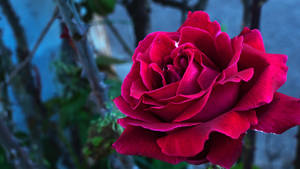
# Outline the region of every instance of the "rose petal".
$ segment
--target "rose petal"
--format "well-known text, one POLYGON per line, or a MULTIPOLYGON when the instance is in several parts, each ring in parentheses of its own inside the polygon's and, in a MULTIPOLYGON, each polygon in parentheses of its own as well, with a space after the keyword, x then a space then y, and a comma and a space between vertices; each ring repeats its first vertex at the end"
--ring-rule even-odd
POLYGON ((134 119, 145 121, 154 122, 156 122, 160 121, 152 115, 146 112, 139 110, 133 110, 128 103, 124 100, 122 96, 119 96, 113 100, 118 109, 124 114, 134 119))
POLYGON ((243 37, 236 37, 231 40, 233 51, 233 55, 227 66, 223 71, 222 73, 224 74, 226 78, 230 77, 238 72, 238 70, 243 70, 238 67, 238 62, 240 58, 241 53, 243 48, 243 37))
POLYGON ((136 80, 132 82, 132 84, 130 88, 130 96, 136 99, 140 99, 141 96, 146 92, 147 92, 147 88, 144 85, 141 79, 136 79, 136 80))
POLYGON ((197 81, 197 82, 202 90, 209 88, 212 84, 216 78, 219 74, 219 72, 214 69, 205 66, 202 71, 200 75, 198 76, 197 81))
POLYGON ((173 121, 174 119, 184 112, 187 107, 191 106, 197 102, 195 101, 185 101, 187 102, 175 103, 168 103, 167 105, 157 106, 153 106, 149 108, 147 108, 144 110, 150 112, 154 114, 160 118, 164 121, 169 122, 173 121))
POLYGON ((140 41, 137 47, 134 52, 133 57, 132 55, 132 60, 135 61, 139 54, 143 53, 148 50, 154 39, 159 33, 160 32, 154 32, 149 34, 141 41, 140 41))
POLYGON ((216 45, 217 55, 215 55, 213 60, 220 66, 220 68, 224 69, 229 63, 233 56, 233 51, 232 47, 231 40, 228 34, 224 32, 223 32, 219 34, 218 35, 216 38, 216 45))
POLYGON ((152 131, 157 131, 164 132, 171 131, 178 128, 194 126, 200 123, 194 122, 186 122, 174 123, 156 122, 145 122, 138 120, 133 119, 126 117, 127 118, 118 119, 118 123, 122 126, 126 128, 128 125, 131 126, 144 127, 142 128, 148 129, 152 131))
POLYGON ((300 125, 300 99, 294 98, 277 92, 274 96, 273 101, 269 104, 261 107, 256 110, 257 111, 258 119, 258 124, 252 128, 259 130, 269 133, 273 133, 280 134, 292 127, 297 126, 295 125, 300 125))
POLYGON ((200 90, 201 89, 198 83, 197 84, 197 79, 202 69, 199 65, 192 60, 191 61, 191 62, 187 68, 186 71, 183 76, 179 83, 179 85, 177 91, 177 95, 179 94, 183 94, 185 95, 198 93, 200 90))
POLYGON ((220 24, 216 22, 217 21, 211 22, 208 14, 202 11, 197 11, 195 12, 189 12, 186 20, 178 30, 179 33, 183 28, 184 28, 188 26, 193 27, 194 27, 206 30, 206 31, 210 32, 211 35, 216 36, 221 30, 220 24))
POLYGON ((288 67, 287 69, 286 62, 287 58, 285 55, 273 54, 268 54, 257 50, 248 45, 244 44, 243 51, 238 64, 240 69, 254 68, 254 75, 252 79, 247 83, 243 84, 241 87, 241 94, 244 94, 237 106, 234 110, 248 110, 256 108, 271 102, 273 98, 275 91, 281 87, 285 83, 288 67))
POLYGON ((195 101, 182 112, 181 113, 181 114, 172 121, 176 122, 179 122, 187 120, 193 117, 203 110, 208 100, 212 90, 212 87, 210 87, 205 95, 195 101))
POLYGON ((166 136, 159 138, 157 142, 163 153, 170 156, 174 156, 191 157, 196 155, 202 151, 204 147, 205 143, 208 139, 211 132, 218 132, 223 134, 234 139, 237 139, 244 133, 249 129, 251 124, 256 124, 257 121, 255 111, 249 112, 229 112, 219 116, 211 121, 189 128, 182 130, 176 130, 171 132, 166 136))
POLYGON ((176 157, 171 157, 166 155, 162 153, 160 149, 156 143, 157 138, 158 138, 162 135, 158 132, 155 132, 151 131, 138 127, 127 127, 117 141, 112 145, 116 150, 117 152, 121 154, 132 155, 140 155, 152 158, 155 158, 169 163, 176 164, 182 161, 184 161, 184 158, 176 157))
POLYGON ((165 76, 164 78, 164 73, 159 66, 155 63, 151 63, 149 66, 149 68, 150 68, 154 71, 152 72, 156 72, 160 77, 161 80, 162 78, 162 82, 159 83, 162 83, 164 85, 168 84, 166 82, 165 76))
POLYGON ((126 77, 125 78, 122 84, 121 89, 121 95, 124 100, 132 106, 135 106, 138 102, 138 101, 130 96, 130 94, 132 83, 133 82, 137 79, 135 78, 139 78, 139 68, 140 66, 138 62, 134 62, 130 71, 126 77))
POLYGON ((159 69, 159 68, 154 66, 156 65, 155 63, 151 63, 149 64, 143 61, 138 59, 138 60, 140 64, 140 76, 143 82, 143 83, 148 90, 153 90, 159 88, 163 86, 163 84, 166 84, 166 82, 162 73, 159 69))
POLYGON ((248 28, 246 26, 240 34, 240 36, 243 36, 244 38, 244 43, 263 52, 265 52, 264 43, 263 44, 263 39, 259 30, 255 29, 251 30, 248 28))
POLYGON ((176 83, 172 83, 157 89, 149 91, 148 93, 147 91, 147 95, 151 97, 155 100, 161 101, 159 100, 163 99, 167 99, 176 95, 176 93, 178 86, 179 82, 174 82, 176 83))
POLYGON ((208 100, 203 109, 190 119, 192 121, 200 121, 204 122, 212 119, 218 116, 219 115, 224 113, 231 109, 236 103, 238 98, 239 88, 239 83, 227 83, 223 85, 217 85, 213 88, 212 92, 209 97, 208 100))
POLYGON ((157 65, 161 65, 163 61, 163 58, 171 54, 171 52, 175 47, 175 41, 168 37, 165 33, 161 32, 157 34, 157 35, 153 41, 151 46, 150 49, 149 53, 150 57, 152 63, 157 63, 157 65))
POLYGON ((224 84, 228 82, 233 82, 237 83, 243 81, 247 82, 253 77, 254 73, 254 69, 253 68, 249 68, 244 70, 243 70, 239 72, 238 72, 230 77, 226 78, 223 79, 218 82, 220 84, 224 84))
POLYGON ((217 134, 213 133, 211 138, 209 141, 211 145, 209 151, 208 155, 207 153, 207 158, 211 163, 219 165, 227 169, 230 169, 233 164, 237 161, 241 154, 242 150, 242 137, 241 137, 237 139, 233 139, 227 136, 221 134, 217 134))
POLYGON ((216 50, 215 43, 211 35, 206 31, 198 28, 192 27, 183 27, 180 31, 180 36, 179 45, 181 45, 185 43, 191 43, 195 45, 200 51, 204 53, 209 57, 215 56, 216 54, 216 50))

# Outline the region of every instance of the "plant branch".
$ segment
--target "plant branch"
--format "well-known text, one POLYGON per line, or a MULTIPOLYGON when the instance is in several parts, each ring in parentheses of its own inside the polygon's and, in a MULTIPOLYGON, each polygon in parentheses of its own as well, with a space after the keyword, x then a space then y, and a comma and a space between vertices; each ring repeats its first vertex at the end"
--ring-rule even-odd
MULTIPOLYGON (((102 116, 109 112, 108 108, 106 107, 105 102, 108 101, 107 92, 106 87, 103 82, 104 76, 98 69, 91 49, 90 50, 90 45, 88 45, 86 37, 84 33, 86 28, 86 27, 78 16, 78 13, 74 7, 73 1, 60 0, 56 0, 59 11, 68 29, 71 34, 72 39, 76 49, 75 49, 80 60, 83 68, 83 70, 86 74, 91 87, 96 97, 96 102, 98 106, 102 109, 102 116)), ((127 156, 122 156, 123 159, 122 164, 129 163, 129 161, 132 165, 127 168, 125 165, 121 165, 121 169, 129 169, 136 167, 130 161, 131 158, 127 156)), ((112 159, 114 163, 118 161, 117 159, 112 159)))
POLYGON ((300 127, 298 127, 298 131, 297 135, 296 139, 297 137, 297 147, 296 156, 294 160, 294 169, 299 169, 300 167, 300 127))
POLYGON ((105 22, 114 34, 119 41, 126 53, 130 56, 132 56, 133 53, 131 49, 127 44, 125 40, 123 39, 121 35, 117 29, 113 24, 108 18, 105 18, 105 22))
POLYGON ((72 39, 76 47, 76 51, 79 58, 81 62, 84 72, 85 72, 96 100, 97 105, 101 111, 102 117, 107 111, 105 103, 108 99, 107 93, 105 92, 106 88, 105 84, 103 82, 104 76, 98 69, 91 49, 87 41, 85 34, 86 26, 82 22, 79 17, 75 17, 78 15, 76 9, 73 8, 72 2, 63 0, 56 0, 60 13, 67 27, 71 34, 72 39))
POLYGON ((8 0, 1 0, 0 3, 1 8, 2 6, 2 10, 7 19, 8 23, 11 25, 14 36, 17 42, 17 51, 22 57, 18 58, 21 60, 23 60, 28 53, 28 44, 26 38, 26 34, 25 36, 24 30, 19 21, 19 19, 8 0))
POLYGON ((15 167, 19 169, 37 169, 29 157, 29 156, 21 147, 18 142, 9 129, 6 125, 6 123, 2 117, 0 119, 0 143, 5 149, 8 154, 8 156, 12 156, 13 159, 10 160, 12 160, 15 167))
POLYGON ((153 0, 153 2, 160 4, 164 6, 168 6, 182 10, 187 11, 204 10, 205 10, 206 7, 208 3, 208 0, 198 0, 195 4, 191 5, 189 5, 184 1, 178 2, 180 1, 170 0, 153 0))
POLYGON ((26 65, 30 63, 36 52, 41 43, 51 27, 57 17, 58 13, 58 8, 55 8, 55 9, 51 18, 47 24, 44 28, 39 36, 39 37, 34 45, 33 49, 31 51, 27 57, 26 57, 24 61, 23 61, 18 65, 16 67, 9 75, 5 82, 7 84, 9 84, 13 79, 26 65))
POLYGON ((245 143, 243 153, 243 169, 252 169, 253 163, 254 161, 256 140, 256 135, 255 131, 251 130, 250 129, 245 137, 245 143))
POLYGON ((137 46, 139 42, 140 41, 144 39, 144 38, 147 34, 149 30, 150 24, 150 14, 151 10, 150 8, 150 4, 149 0, 135 0, 127 1, 129 0, 124 0, 123 3, 133 23, 135 36, 135 45, 137 46))
MULTIPOLYGON (((241 2, 243 3, 244 9, 243 23, 242 27, 246 26, 250 27, 252 29, 259 29, 260 23, 261 11, 263 3, 267 1, 265 0, 251 0, 251 2, 248 1, 250 0, 242 0, 241 2)), ((254 161, 256 145, 256 135, 255 131, 251 130, 250 129, 245 137, 246 144, 244 145, 243 156, 243 163, 244 169, 252 169, 254 161)))
POLYGON ((160 4, 164 6, 169 6, 171 7, 181 9, 179 10, 183 9, 187 11, 192 11, 193 9, 187 5, 187 4, 183 2, 179 2, 174 0, 154 0, 152 1, 160 4))
POLYGON ((208 0, 198 0, 197 3, 194 4, 193 7, 192 11, 199 10, 205 10, 207 6, 208 2, 208 0))
MULTIPOLYGON (((7 86, 5 85, 0 87, 0 105, 1 109, 0 116, 0 143, 2 147, 6 150, 7 158, 10 159, 15 168, 22 169, 36 169, 36 168, 26 152, 22 149, 18 142, 10 130, 8 126, 9 121, 8 121, 7 117, 9 114, 10 109, 9 106, 9 99, 7 93, 7 86)), ((11 65, 10 59, 11 55, 11 51, 5 46, 2 40, 2 33, 0 33, 0 80, 3 80, 7 71, 10 69, 11 65)))

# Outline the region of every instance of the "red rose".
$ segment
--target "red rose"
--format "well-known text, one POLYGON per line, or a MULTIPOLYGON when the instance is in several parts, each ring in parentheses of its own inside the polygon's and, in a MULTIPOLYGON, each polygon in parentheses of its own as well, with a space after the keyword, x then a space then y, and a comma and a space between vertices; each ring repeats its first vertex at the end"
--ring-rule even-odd
POLYGON ((187 19, 177 32, 157 32, 149 34, 144 40, 139 43, 132 58, 133 64, 130 72, 125 79, 122 85, 122 94, 114 100, 116 106, 128 117, 118 120, 119 124, 123 126, 125 130, 113 146, 120 154, 141 155, 154 158, 174 164, 183 161, 195 164, 201 164, 209 161, 229 169, 240 156, 242 145, 242 138, 246 131, 251 128, 266 132, 281 133, 294 126, 300 124, 300 100, 275 91, 286 82, 287 68, 286 64, 287 56, 278 54, 270 54, 265 52, 263 41, 259 31, 245 28, 240 35, 232 39, 224 32, 220 31, 220 25, 216 22, 211 22, 208 15, 203 12, 189 13, 187 19))

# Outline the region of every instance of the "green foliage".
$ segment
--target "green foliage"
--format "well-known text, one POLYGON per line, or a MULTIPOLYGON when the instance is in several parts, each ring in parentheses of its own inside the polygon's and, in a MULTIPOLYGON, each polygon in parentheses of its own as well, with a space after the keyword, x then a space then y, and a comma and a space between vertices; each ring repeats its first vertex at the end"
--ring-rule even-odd
POLYGON ((2 146, 0 146, 0 163, 1 169, 14 169, 13 165, 9 162, 6 156, 5 150, 4 150, 2 146))
POLYGON ((105 80, 105 82, 109 87, 108 96, 109 94, 110 99, 116 98, 117 97, 121 95, 121 86, 122 82, 120 80, 115 78, 113 78, 105 80))
POLYGON ((221 24, 221 30, 222 32, 226 32, 227 28, 227 26, 223 24, 221 24))
POLYGON ((117 0, 87 0, 88 6, 88 7, 93 10, 92 11, 101 15, 106 15, 113 12, 115 7, 116 1, 117 0))
MULTIPOLYGON (((75 147, 72 147, 72 141, 69 139, 74 139, 71 131, 75 128, 79 137, 80 142, 77 144, 82 146, 81 147, 77 147, 81 152, 84 158, 88 161, 93 161, 93 166, 88 168, 109 168, 107 157, 113 151, 111 145, 119 135, 122 129, 116 122, 117 119, 123 116, 110 100, 105 106, 111 111, 104 117, 100 117, 97 111, 97 107, 92 100, 90 87, 88 81, 82 77, 82 70, 74 63, 66 63, 61 60, 58 60, 53 64, 58 76, 59 82, 63 84, 62 89, 62 94, 47 101, 46 106, 50 113, 49 118, 57 119, 60 136, 63 141, 66 145, 71 153, 76 157, 75 147)), ((108 87, 108 94, 111 99, 120 95, 121 81, 112 74, 110 68, 111 64, 125 63, 125 61, 103 56, 97 58, 97 65, 101 70, 107 72, 108 69, 110 74, 109 75, 105 82, 108 87)), ((58 162, 54 158, 49 151, 47 158, 50 164, 58 162)), ((52 146, 48 146, 53 149, 57 149, 52 146)), ((51 164, 49 168, 54 168, 51 164)))
POLYGON ((114 64, 121 64, 129 62, 127 61, 129 60, 124 60, 111 57, 103 55, 99 55, 96 60, 97 65, 100 66, 106 66, 114 64))
MULTIPOLYGON (((243 163, 239 162, 241 163, 238 163, 231 168, 232 169, 243 169, 244 167, 243 168, 243 163)), ((253 166, 252 169, 261 169, 257 166, 253 166)))
POLYGON ((171 164, 158 160, 148 158, 140 156, 134 156, 134 159, 137 165, 142 169, 186 169, 187 167, 187 163, 180 163, 176 165, 171 164))
POLYGON ((164 162, 158 160, 154 160, 153 159, 152 164, 150 169, 186 169, 187 165, 186 163, 182 163, 175 165, 164 162))

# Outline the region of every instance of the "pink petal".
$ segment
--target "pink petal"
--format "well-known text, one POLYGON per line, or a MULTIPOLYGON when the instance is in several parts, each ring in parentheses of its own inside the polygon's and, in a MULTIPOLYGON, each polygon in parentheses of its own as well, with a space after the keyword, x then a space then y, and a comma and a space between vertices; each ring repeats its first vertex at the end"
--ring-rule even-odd
POLYGON ((140 41, 136 49, 135 50, 134 55, 133 53, 132 60, 135 61, 137 60, 135 59, 139 56, 138 55, 143 53, 146 52, 152 43, 154 39, 158 34, 160 32, 154 32, 149 34, 141 41, 140 41))
POLYGON ((147 95, 151 97, 155 100, 161 101, 159 100, 163 99, 167 99, 176 95, 176 93, 178 86, 179 82, 177 82, 169 84, 157 89, 149 91, 148 93, 147 91, 147 95))
POLYGON ((180 36, 179 32, 163 32, 173 40, 177 42, 179 41, 179 36, 180 36))
POLYGON ((139 78, 139 71, 140 71, 139 67, 140 67, 138 62, 134 62, 129 73, 128 74, 125 78, 122 84, 121 89, 121 95, 124 100, 132 106, 135 106, 138 102, 138 101, 130 96, 130 94, 132 83, 133 82, 138 78, 139 78))
POLYGON ((197 82, 202 90, 209 88, 212 84, 216 78, 219 74, 219 72, 214 69, 213 69, 209 67, 203 67, 203 69, 200 75, 198 76, 197 81, 197 82))
POLYGON ((164 78, 164 73, 159 66, 155 63, 151 63, 149 66, 149 68, 151 68, 153 72, 154 72, 161 77, 159 78, 163 80, 159 83, 162 83, 164 85, 168 84, 166 82, 165 76, 164 78))
POLYGON ((182 78, 179 83, 179 85, 177 91, 177 95, 180 94, 185 94, 185 95, 198 93, 200 91, 200 87, 198 83, 197 84, 197 79, 199 75, 202 68, 192 60, 191 60, 189 65, 186 70, 182 78))
POLYGON ((191 157, 196 155, 202 151, 204 147, 205 141, 209 139, 209 134, 208 129, 203 126, 197 126, 195 127, 189 128, 178 131, 171 133, 164 137, 158 138, 157 142, 163 153, 170 156, 174 156, 191 157))
POLYGON ((148 111, 154 114, 163 120, 167 122, 171 122, 172 121, 177 117, 184 112, 185 112, 185 109, 190 106, 195 104, 197 102, 195 101, 186 101, 188 102, 175 103, 171 103, 171 102, 165 105, 154 107, 156 106, 149 107, 151 108, 146 108, 145 111, 148 111))
POLYGON ((218 82, 220 84, 224 84, 228 82, 233 82, 237 83, 243 81, 247 82, 253 77, 254 73, 254 69, 253 68, 249 68, 247 69, 246 69, 236 73, 230 77, 227 77, 218 82))
POLYGON ((259 30, 256 29, 252 30, 251 30, 248 28, 246 26, 240 34, 240 36, 243 36, 244 38, 244 43, 247 44, 252 47, 263 52, 265 52, 264 43, 263 44, 263 39, 259 30))
POLYGON ((161 69, 155 66, 156 65, 155 63, 151 63, 149 64, 143 61, 138 59, 138 60, 140 64, 140 76, 143 82, 143 83, 148 90, 151 90, 159 88, 163 86, 163 84, 166 84, 166 82, 162 73, 161 70, 158 69, 161 69))
POLYGON ((147 89, 144 85, 141 79, 136 79, 136 80, 132 82, 132 84, 130 88, 130 96, 138 100, 146 91, 147 93, 147 89))
POLYGON ((203 29, 209 32, 211 35, 216 36, 221 30, 219 23, 215 22, 217 21, 211 22, 209 17, 208 14, 202 11, 197 11, 195 12, 189 12, 186 20, 178 30, 179 33, 183 28, 184 28, 188 26, 203 29))
POLYGON ((213 134, 210 140, 209 141, 211 145, 209 151, 208 155, 207 153, 207 158, 211 163, 219 165, 227 169, 230 169, 233 164, 237 161, 241 154, 242 150, 242 137, 241 137, 237 139, 233 139, 227 136, 220 134, 213 134))
POLYGON ((160 149, 156 143, 156 140, 160 137, 160 133, 151 131, 138 127, 127 127, 125 130, 116 142, 112 145, 116 150, 117 152, 121 154, 132 155, 140 155, 152 158, 155 158, 169 163, 176 164, 185 160, 183 159, 185 158, 166 156, 168 155, 163 154, 160 149))
POLYGON ((232 47, 231 40, 227 33, 223 32, 219 34, 218 35, 216 38, 216 45, 217 55, 215 55, 213 60, 222 68, 225 68, 229 63, 233 56, 233 51, 232 47))
POLYGON ((200 124, 196 126, 185 129, 177 130, 171 132, 166 136, 159 138, 157 142, 163 153, 170 156, 174 156, 191 157, 196 155, 202 151, 205 145, 205 143, 208 139, 211 132, 216 132, 221 133, 225 135, 234 139, 237 139, 244 133, 249 129, 251 124, 256 124, 257 121, 255 111, 249 112, 229 112, 219 116, 216 118, 206 123, 200 124))
POLYGON ((152 63, 156 63, 159 65, 161 65, 163 61, 164 57, 171 54, 171 52, 175 47, 175 41, 168 37, 166 33, 160 32, 160 34, 159 32, 153 41, 152 44, 150 48, 150 58, 152 63))
POLYGON ((152 115, 146 112, 139 110, 133 110, 128 103, 124 100, 122 96, 119 96, 113 100, 118 109, 124 114, 134 119, 145 121, 153 122, 157 121, 155 122, 160 121, 152 115))
POLYGON ((183 27, 180 31, 180 36, 179 45, 181 45, 185 43, 191 43, 195 45, 201 52, 205 53, 208 57, 212 57, 216 55, 216 50, 215 43, 211 35, 206 31, 205 30, 193 27, 183 27))
POLYGON ((237 83, 226 83, 228 84, 221 85, 217 85, 213 88, 212 92, 209 97, 208 100, 203 109, 199 112, 194 117, 189 120, 193 121, 200 121, 204 122, 212 119, 216 117, 221 114, 225 113, 229 110, 235 105, 238 98, 239 88, 239 84, 237 83))
POLYGON ((258 124, 253 127, 255 129, 270 133, 273 133, 280 134, 292 127, 297 126, 295 125, 300 125, 300 99, 291 97, 283 94, 281 93, 276 92, 274 96, 273 101, 269 104, 261 107, 256 110, 257 111, 258 119, 258 124))
POLYGON ((227 66, 223 71, 222 73, 227 77, 230 77, 238 72, 238 62, 240 58, 241 53, 243 48, 243 37, 236 37, 231 40, 233 51, 233 57, 232 55, 231 59, 227 65, 227 66))
POLYGON ((181 114, 176 117, 173 121, 175 122, 179 122, 187 120, 195 116, 200 112, 201 112, 206 105, 207 102, 210 96, 212 89, 212 87, 210 87, 205 95, 204 95, 200 98, 195 101, 193 101, 193 103, 187 107, 186 108, 185 110, 181 112, 181 114))
POLYGON ((126 117, 127 118, 118 119, 118 123, 122 126, 126 128, 128 125, 131 126, 135 126, 140 127, 151 130, 152 131, 157 131, 164 132, 171 131, 178 128, 194 126, 200 123, 192 122, 186 122, 174 123, 156 122, 145 122, 138 120, 133 119, 126 117))
POLYGON ((259 107, 272 101, 275 91, 281 87, 285 83, 286 79, 287 71, 288 69, 286 65, 287 56, 283 55, 275 54, 268 54, 255 49, 248 45, 244 44, 243 51, 238 64, 240 69, 254 68, 254 75, 252 79, 247 83, 243 84, 241 87, 241 94, 244 94, 238 104, 235 110, 248 110, 259 107))

